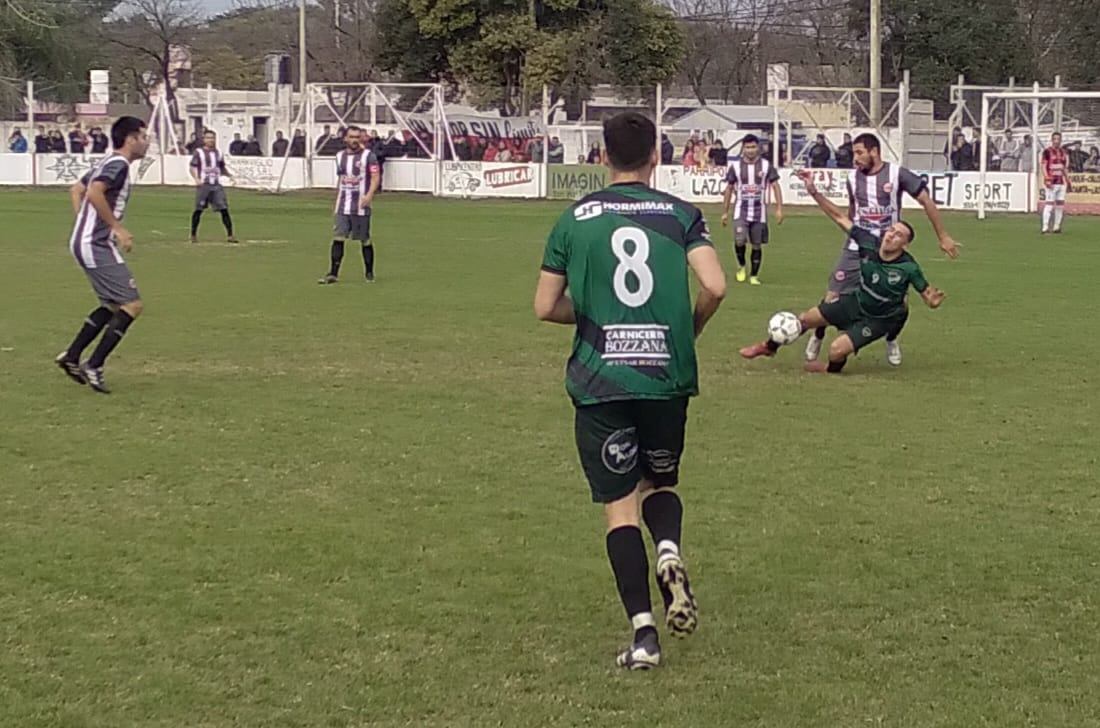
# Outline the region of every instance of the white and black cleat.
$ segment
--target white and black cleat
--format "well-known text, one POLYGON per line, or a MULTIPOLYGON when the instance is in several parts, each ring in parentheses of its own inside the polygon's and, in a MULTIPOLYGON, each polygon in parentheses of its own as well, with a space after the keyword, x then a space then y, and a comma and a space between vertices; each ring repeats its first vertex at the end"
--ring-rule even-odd
POLYGON ((671 550, 659 552, 656 570, 657 582, 664 601, 666 612, 666 625, 670 633, 675 637, 682 638, 692 634, 698 626, 698 607, 690 585, 686 569, 679 554, 671 550))
POLYGON ((86 363, 80 366, 83 375, 88 385, 95 391, 104 394, 110 394, 111 390, 106 385, 102 368, 93 368, 86 363))
POLYGON ((86 380, 79 362, 68 359, 68 351, 62 351, 55 359, 55 364, 73 381, 80 385, 88 384, 86 380))
POLYGON ((620 652, 616 660, 617 666, 629 670, 649 670, 660 666, 661 656, 658 638, 654 630, 646 630, 645 636, 620 652))
POLYGON ((820 355, 823 343, 823 339, 817 338, 814 332, 811 332, 806 345, 805 354, 805 361, 810 362, 817 361, 820 355))
POLYGON ((901 366, 903 360, 901 347, 897 340, 892 341, 886 341, 886 358, 889 365, 893 367, 897 367, 901 366))

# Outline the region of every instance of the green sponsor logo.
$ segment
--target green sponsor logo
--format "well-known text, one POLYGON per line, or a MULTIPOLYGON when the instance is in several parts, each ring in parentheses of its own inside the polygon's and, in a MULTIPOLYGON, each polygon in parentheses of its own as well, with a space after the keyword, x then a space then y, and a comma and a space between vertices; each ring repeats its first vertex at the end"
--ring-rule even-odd
POLYGON ((597 165, 549 165, 549 198, 554 199, 563 199, 574 200, 606 187, 608 183, 607 168, 597 165))

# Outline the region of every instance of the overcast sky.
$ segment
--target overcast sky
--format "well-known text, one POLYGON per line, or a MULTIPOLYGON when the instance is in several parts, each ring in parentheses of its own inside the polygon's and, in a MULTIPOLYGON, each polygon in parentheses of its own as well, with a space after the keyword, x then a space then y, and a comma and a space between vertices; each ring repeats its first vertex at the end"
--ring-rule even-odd
POLYGON ((232 0, 199 0, 199 4, 210 14, 214 14, 229 9, 233 4, 232 0))

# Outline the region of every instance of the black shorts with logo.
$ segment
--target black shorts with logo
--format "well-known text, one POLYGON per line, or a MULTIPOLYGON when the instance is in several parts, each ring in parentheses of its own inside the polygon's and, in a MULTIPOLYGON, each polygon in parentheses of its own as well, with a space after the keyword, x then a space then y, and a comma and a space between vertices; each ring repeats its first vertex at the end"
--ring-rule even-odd
POLYGON ((869 316, 862 311, 855 294, 847 294, 840 297, 837 301, 820 304, 818 308, 828 323, 849 336, 857 353, 868 345, 887 336, 896 329, 903 315, 903 312, 891 317, 881 318, 869 316))
POLYGON ((754 246, 760 246, 769 243, 769 229, 767 223, 762 221, 752 222, 746 222, 738 220, 734 222, 734 237, 736 246, 741 247, 750 244, 754 246))
POLYGON ((581 464, 590 486, 593 502, 610 503, 629 495, 644 477, 658 487, 671 487, 678 484, 680 462, 683 452, 689 398, 684 397, 668 400, 628 400, 576 407, 575 436, 581 464))

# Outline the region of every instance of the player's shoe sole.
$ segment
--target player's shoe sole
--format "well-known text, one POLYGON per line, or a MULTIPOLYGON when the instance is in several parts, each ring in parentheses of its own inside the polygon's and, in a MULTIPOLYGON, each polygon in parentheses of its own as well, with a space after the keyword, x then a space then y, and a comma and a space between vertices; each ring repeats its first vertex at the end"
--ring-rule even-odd
POLYGON ((895 340, 894 342, 886 341, 886 350, 887 352, 886 359, 889 365, 893 367, 897 367, 901 366, 903 358, 900 346, 895 340))
POLYGON ((737 282, 742 283, 746 281, 747 277, 747 273, 745 268, 739 268, 736 274, 735 278, 737 282))
POLYGON ((805 360, 808 362, 816 361, 820 355, 823 344, 823 339, 818 339, 815 334, 811 334, 807 343, 805 351, 805 360))
POLYGON ((654 669, 660 665, 661 655, 659 644, 655 636, 643 639, 641 643, 635 643, 621 651, 616 659, 616 665, 621 668, 633 671, 654 669))
POLYGON ((682 638, 692 634, 698 627, 698 607, 689 582, 687 572, 680 557, 670 552, 659 555, 656 570, 657 581, 666 605, 666 625, 670 633, 675 637, 682 638))
POLYGON ((87 381, 85 378, 79 362, 72 361, 67 358, 67 352, 61 352, 55 359, 55 363, 68 378, 80 385, 86 385, 87 381))
POLYGON ((327 285, 336 284, 338 281, 337 276, 327 275, 318 280, 318 285, 327 285))
POLYGON ((81 371, 88 385, 95 391, 102 394, 110 394, 111 390, 106 385, 103 374, 103 370, 90 367, 87 363, 81 366, 81 371))
POLYGON ((235 236, 231 236, 227 238, 227 243, 234 244, 240 243, 239 242, 239 241, 235 236))

